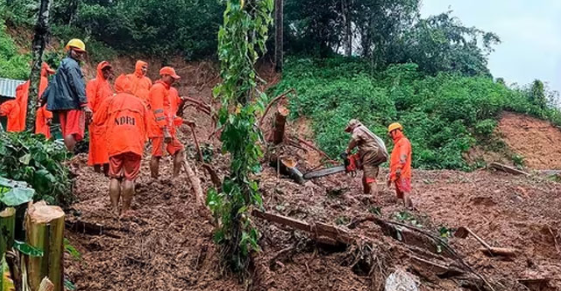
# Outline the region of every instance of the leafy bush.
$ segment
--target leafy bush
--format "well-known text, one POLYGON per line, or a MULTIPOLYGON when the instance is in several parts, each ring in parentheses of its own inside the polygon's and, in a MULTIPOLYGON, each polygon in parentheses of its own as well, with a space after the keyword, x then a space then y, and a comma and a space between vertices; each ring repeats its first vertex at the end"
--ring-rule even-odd
POLYGON ((27 79, 30 71, 29 63, 30 59, 30 55, 23 55, 18 52, 16 45, 13 40, 6 32, 6 28, 3 23, 0 22, 0 77, 18 79, 23 80, 27 79))
POLYGON ((21 133, 6 133, 2 132, 0 135, 0 177, 27 182, 36 192, 34 199, 39 200, 44 200, 51 204, 66 205, 71 204, 73 197, 71 190, 71 183, 68 170, 63 162, 70 156, 63 145, 46 139, 43 136, 35 135, 25 132, 21 133))
POLYGON ((341 57, 321 60, 288 58, 283 80, 273 88, 272 97, 290 88, 295 88, 298 94, 290 99, 292 118, 303 116, 310 117, 317 141, 320 147, 333 157, 345 149, 350 136, 344 131, 346 123, 353 118, 358 118, 375 133, 386 140, 390 151, 394 143, 387 137, 386 130, 387 125, 396 121, 401 122, 413 146, 413 167, 431 169, 458 169, 469 170, 473 167, 467 164, 462 155, 477 143, 477 138, 486 139, 492 134, 497 124, 496 120, 502 111, 507 110, 534 115, 561 125, 561 111, 550 108, 543 108, 530 102, 526 90, 511 89, 484 76, 472 77, 441 73, 434 76, 426 76, 419 72, 417 65, 412 63, 389 66, 385 71, 371 72, 367 63, 358 59, 349 59, 341 57))

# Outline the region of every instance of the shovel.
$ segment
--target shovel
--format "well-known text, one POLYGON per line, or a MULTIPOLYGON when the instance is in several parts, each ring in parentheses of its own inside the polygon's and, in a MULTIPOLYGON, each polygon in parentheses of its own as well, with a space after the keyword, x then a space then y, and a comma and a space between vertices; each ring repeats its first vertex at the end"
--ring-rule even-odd
POLYGON ((512 257, 516 255, 516 250, 509 248, 504 248, 492 247, 468 228, 466 227, 459 227, 456 231, 454 235, 456 237, 465 239, 470 234, 479 242, 485 247, 479 250, 485 254, 492 256, 499 256, 512 257))

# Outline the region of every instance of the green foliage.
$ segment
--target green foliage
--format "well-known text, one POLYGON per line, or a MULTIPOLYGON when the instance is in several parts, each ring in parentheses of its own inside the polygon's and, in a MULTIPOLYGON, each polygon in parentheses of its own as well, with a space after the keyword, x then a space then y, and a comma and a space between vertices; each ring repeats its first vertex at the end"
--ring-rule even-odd
POLYGON ((28 244, 27 243, 16 240, 15 239, 13 247, 23 254, 32 257, 42 257, 43 255, 43 251, 28 244))
POLYGON ((34 189, 30 188, 27 183, 23 182, 15 181, 7 179, 0 177, 0 211, 4 209, 4 206, 13 207, 26 203, 32 200, 35 193, 34 189))
MULTIPOLYGON (((20 54, 17 47, 13 40, 6 31, 6 28, 4 24, 0 22, 0 77, 16 79, 23 80, 27 79, 29 74, 30 69, 29 65, 30 55, 20 54)), ((0 16, 2 14, 0 11, 0 16)))
POLYGON ((298 95, 290 99, 292 118, 303 116, 310 117, 318 145, 331 156, 335 156, 344 150, 350 137, 344 130, 346 123, 353 118, 358 118, 375 133, 386 140, 387 145, 391 148, 394 143, 387 137, 386 128, 391 122, 399 121, 404 125, 405 131, 413 146, 413 164, 415 168, 434 169, 455 169, 470 170, 473 166, 467 164, 462 154, 466 152, 476 143, 477 139, 486 140, 493 133, 499 113, 506 110, 528 114, 551 121, 561 126, 561 113, 557 109, 549 108, 544 109, 528 101, 526 90, 510 89, 486 76, 469 77, 442 73, 435 76, 428 76, 420 72, 417 65, 410 63, 390 66, 384 71, 371 73, 367 62, 355 59, 341 58, 319 59, 306 59, 288 58, 283 79, 272 91, 273 96, 291 88, 297 89, 298 95))
POLYGON ((34 199, 39 200, 44 200, 51 204, 67 205, 72 202, 73 198, 71 190, 71 183, 68 170, 64 164, 69 155, 62 144, 47 140, 42 136, 35 135, 25 132, 20 133, 0 133, 0 177, 27 182, 36 192, 34 199))
POLYGON ((68 239, 64 238, 64 247, 65 251, 71 255, 75 260, 81 260, 81 253, 72 245, 68 239))
POLYGON ((400 212, 394 213, 394 219, 395 219, 402 222, 407 222, 413 226, 420 228, 422 228, 423 227, 421 223, 418 220, 418 219, 413 216, 410 212, 406 211, 402 211, 400 212))
POLYGON ((522 167, 525 165, 525 160, 523 156, 517 154, 513 154, 511 158, 515 166, 522 167))
POLYGON ((128 54, 132 52, 145 54, 165 56, 179 53, 190 59, 206 57, 213 55, 217 44, 216 33, 220 25, 220 19, 223 9, 218 1, 137 0, 104 1, 90 0, 83 1, 67 0, 55 0, 53 10, 53 22, 59 30, 70 29, 79 30, 85 39, 89 36, 101 43, 92 45, 88 51, 95 52, 94 48, 107 46, 128 54))
POLYGON ((487 136, 491 135, 497 125, 497 121, 492 119, 486 119, 476 123, 475 128, 475 133, 480 135, 487 136))
POLYGON ((539 80, 535 80, 532 84, 530 89, 528 93, 528 97, 531 103, 535 104, 541 108, 546 108, 547 104, 547 100, 546 96, 543 82, 539 80))
POLYGON ((248 213, 251 206, 262 206, 262 200, 257 183, 251 179, 250 175, 260 170, 259 158, 263 155, 258 143, 262 140, 259 129, 255 125, 257 120, 256 113, 264 109, 262 99, 266 96, 257 90, 257 78, 254 66, 260 54, 264 54, 268 32, 268 28, 272 21, 270 14, 273 8, 273 0, 253 0, 247 1, 227 0, 224 15, 224 22, 218 33, 219 46, 218 51, 221 67, 222 82, 213 91, 215 97, 220 98, 222 105, 219 115, 219 125, 224 127, 221 137, 223 151, 231 154, 230 175, 224 178, 221 191, 210 190, 207 197, 207 204, 219 222, 214 237, 216 242, 221 244, 223 257, 230 269, 236 272, 246 272, 250 261, 250 252, 260 250, 257 242, 259 233, 252 225, 248 213))

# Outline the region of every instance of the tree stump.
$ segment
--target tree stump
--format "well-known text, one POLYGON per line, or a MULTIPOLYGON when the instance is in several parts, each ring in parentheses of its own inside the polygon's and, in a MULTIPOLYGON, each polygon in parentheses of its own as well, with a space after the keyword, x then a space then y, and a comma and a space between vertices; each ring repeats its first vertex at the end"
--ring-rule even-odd
POLYGON ((54 286, 53 291, 63 291, 63 257, 64 249, 63 245, 65 221, 65 215, 62 209, 57 206, 49 206, 43 201, 30 205, 27 212, 26 221, 26 235, 28 244, 43 251, 43 257, 29 257, 27 266, 28 276, 28 280, 31 290, 39 290, 42 281, 46 277, 51 281, 54 286))

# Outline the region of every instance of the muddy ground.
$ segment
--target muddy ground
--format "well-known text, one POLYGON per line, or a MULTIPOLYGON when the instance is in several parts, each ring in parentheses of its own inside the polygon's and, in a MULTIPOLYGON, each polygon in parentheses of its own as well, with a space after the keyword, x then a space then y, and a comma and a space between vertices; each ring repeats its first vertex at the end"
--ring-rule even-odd
MULTIPOLYGON (((413 182, 415 211, 407 212, 397 204, 394 192, 383 185, 385 170, 380 175, 381 194, 377 205, 371 205, 368 198, 361 194, 359 179, 340 174, 299 185, 268 167, 258 176, 266 211, 313 223, 321 222, 338 226, 361 239, 348 247, 333 247, 317 243, 309 234, 254 218, 254 222, 261 232, 260 244, 262 251, 255 254, 249 283, 242 283, 222 269, 216 245, 212 241, 213 226, 198 213, 194 195, 184 173, 176 182, 171 180, 171 161, 168 157, 162 160, 162 181, 152 181, 149 175, 147 156, 144 160, 133 205, 136 215, 132 220, 118 220, 109 210, 108 179, 85 166, 86 158, 80 155, 72 163, 79 168, 74 191, 79 199, 68 216, 71 221, 80 220, 103 225, 106 229, 101 236, 67 230, 68 239, 83 254, 80 260, 67 256, 65 261, 66 275, 81 290, 230 290, 383 290, 384 280, 392 272, 398 269, 406 270, 416 278, 421 290, 467 290, 470 281, 457 277, 436 276, 436 271, 415 261, 415 256, 439 260, 445 255, 425 246, 409 246, 385 234, 377 224, 366 222, 349 229, 355 219, 376 213, 379 217, 416 226, 437 236, 442 227, 452 229, 466 225, 493 246, 517 248, 517 256, 511 260, 483 255, 478 249, 482 246, 474 239, 447 238, 449 245, 456 250, 460 258, 492 284, 496 290, 528 290, 519 280, 544 279, 549 282, 542 287, 523 282, 532 290, 561 290, 561 184, 546 176, 518 177, 499 172, 481 170, 471 173, 452 171, 414 171, 413 182)), ((561 155, 545 161, 530 149, 550 149, 553 142, 540 138, 526 138, 544 129, 535 120, 507 114, 499 126, 503 138, 512 151, 524 156, 529 167, 553 169, 561 165, 561 155), (533 144, 519 147, 523 140, 533 144)), ((200 73, 214 70, 209 64, 201 63, 195 66, 175 66, 181 74, 187 76, 178 86, 180 93, 211 103, 211 86, 216 82, 215 74, 200 73)), ((219 154, 219 142, 207 139, 212 132, 211 120, 191 106, 184 116, 197 122, 196 134, 201 144, 211 144, 214 152, 212 164, 221 177, 227 172, 227 158, 219 154)), ((316 152, 289 148, 299 161, 299 168, 304 172, 320 165, 321 158, 316 152)), ((209 179, 194 161, 195 153, 190 131, 179 132, 180 138, 189 148, 189 160, 197 169, 205 190, 212 186, 209 179)), ((314 137, 307 120, 299 119, 292 124, 290 134, 310 140, 314 137)), ((134 59, 119 59, 115 65, 125 72, 134 65, 134 59)), ((459 263, 454 258, 445 261, 459 263)), ((561 135, 558 130, 553 136, 561 135)))
MULTIPOLYGON (((80 220, 102 224, 108 228, 103 236, 68 231, 69 240, 83 254, 80 261, 68 256, 65 263, 67 276, 81 290, 249 290, 233 276, 222 273, 216 247, 212 241, 212 226, 198 214, 193 193, 184 175, 178 181, 171 181, 171 160, 162 161, 162 181, 152 182, 149 176, 147 160, 144 161, 137 194, 133 204, 137 216, 130 220, 118 220, 109 212, 108 179, 85 167, 85 156, 74 161, 80 175, 75 186, 79 201, 73 207, 80 220)), ((449 243, 471 267, 496 284, 497 290, 527 290, 515 283, 520 279, 549 279, 548 287, 544 289, 534 287, 530 290, 561 290, 561 254, 559 249, 561 240, 561 185, 542 176, 518 177, 499 172, 482 170, 471 173, 448 171, 415 171, 413 180, 414 200, 418 209, 407 214, 397 204, 392 190, 381 185, 380 206, 381 217, 415 225, 436 234, 440 227, 454 228, 466 225, 494 246, 517 248, 517 256, 511 260, 487 257, 478 250, 481 246, 475 239, 450 238, 449 243)), ((423 290, 461 290, 459 280, 439 278, 411 261, 412 252, 404 248, 404 244, 382 234, 379 226, 367 221, 349 232, 369 238, 375 242, 369 254, 383 270, 369 272, 373 269, 356 263, 357 254, 365 254, 355 246, 344 248, 327 247, 312 240, 308 234, 265 222, 255 218, 255 222, 262 234, 260 242, 263 251, 256 254, 250 290, 380 290, 385 276, 400 267, 414 274, 423 290)), ((360 192, 358 179, 341 174, 313 181, 301 186, 284 177, 278 177, 274 169, 267 168, 256 178, 260 181, 265 210, 310 222, 321 222, 345 227, 355 219, 379 211, 360 192)), ((215 151, 213 164, 222 176, 226 171, 226 160, 215 151)), ((205 188, 211 183, 198 168, 205 188)), ((312 167, 313 163, 300 163, 304 167, 312 167)), ((188 144, 188 137, 182 133, 182 139, 188 144)), ((300 150, 301 157, 308 156, 300 150)))

